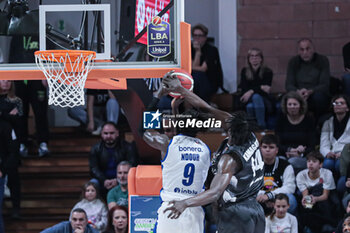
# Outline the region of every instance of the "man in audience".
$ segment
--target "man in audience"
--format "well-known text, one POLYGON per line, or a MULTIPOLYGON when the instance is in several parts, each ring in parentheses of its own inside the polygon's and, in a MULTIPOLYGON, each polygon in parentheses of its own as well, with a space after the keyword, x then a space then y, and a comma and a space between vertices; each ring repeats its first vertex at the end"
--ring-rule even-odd
POLYGON ((70 221, 65 221, 55 225, 42 231, 41 233, 97 233, 99 232, 89 225, 88 226, 88 221, 86 212, 82 209, 81 208, 77 208, 72 211, 70 221))
POLYGON ((98 181, 101 189, 101 193, 104 197, 107 191, 116 185, 116 173, 115 173, 117 166, 120 162, 125 160, 130 162, 134 167, 137 163, 137 156, 136 149, 129 143, 122 139, 119 135, 119 131, 116 125, 112 122, 108 122, 103 125, 101 135, 101 141, 93 146, 90 153, 89 160, 90 171, 90 175, 98 181))
POLYGON ((117 169, 117 176, 116 181, 118 184, 117 186, 111 189, 108 193, 107 198, 108 208, 110 209, 116 205, 129 207, 128 206, 128 174, 131 167, 131 164, 127 161, 123 161, 118 164, 117 169))
POLYGON ((278 140, 277 136, 270 134, 264 135, 261 140, 260 147, 264 163, 264 185, 261 191, 258 192, 257 200, 263 207, 266 215, 271 213, 273 209, 274 198, 276 194, 283 193, 287 195, 289 199, 290 206, 288 210, 289 213, 296 215, 297 205, 296 197, 292 194, 295 192, 296 185, 295 184, 295 177, 293 167, 285 159, 281 159, 277 156, 278 152, 278 140))
POLYGON ((307 38, 305 38, 298 41, 298 55, 292 58, 288 63, 287 76, 285 87, 287 91, 296 91, 300 95, 308 102, 309 108, 317 116, 327 111, 329 98, 330 72, 330 67, 328 58, 315 52, 314 46, 311 40, 307 38))

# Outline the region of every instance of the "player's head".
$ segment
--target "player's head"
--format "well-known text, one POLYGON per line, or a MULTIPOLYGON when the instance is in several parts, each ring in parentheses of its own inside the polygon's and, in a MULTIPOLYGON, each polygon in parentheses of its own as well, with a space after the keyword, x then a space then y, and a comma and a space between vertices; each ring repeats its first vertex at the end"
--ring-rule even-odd
POLYGON ((227 122, 229 126, 229 130, 228 131, 230 139, 229 140, 231 145, 232 144, 238 145, 242 145, 248 142, 250 137, 251 137, 252 132, 251 127, 247 119, 246 113, 242 111, 238 111, 238 112, 233 113, 231 118, 228 119, 227 122))
POLYGON ((70 218, 70 222, 73 230, 74 231, 77 229, 82 229, 83 231, 84 232, 88 223, 87 215, 84 209, 78 208, 77 208, 73 210, 70 218))
POLYGON ((181 134, 192 137, 195 137, 198 132, 203 131, 204 131, 204 127, 198 127, 198 125, 196 124, 186 124, 186 122, 204 121, 209 119, 207 114, 198 111, 194 109, 188 109, 181 113, 179 117, 176 117, 176 120, 185 122, 185 127, 180 127, 179 123, 176 129, 177 134, 181 134))

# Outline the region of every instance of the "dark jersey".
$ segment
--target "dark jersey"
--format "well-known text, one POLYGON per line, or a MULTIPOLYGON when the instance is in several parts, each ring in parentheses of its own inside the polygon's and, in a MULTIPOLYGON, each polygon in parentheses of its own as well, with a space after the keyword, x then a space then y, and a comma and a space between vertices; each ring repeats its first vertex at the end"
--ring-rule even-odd
POLYGON ((264 165, 260 151, 259 147, 259 143, 255 136, 252 133, 252 136, 249 141, 249 142, 240 146, 235 145, 231 146, 227 145, 227 139, 225 139, 217 154, 214 159, 212 168, 215 175, 217 172, 217 166, 218 162, 223 154, 227 154, 231 155, 236 154, 235 158, 239 158, 242 165, 242 169, 232 177, 230 183, 226 188, 224 192, 221 197, 221 201, 225 203, 232 202, 239 202, 250 197, 256 196, 258 192, 263 186, 264 169, 264 165))

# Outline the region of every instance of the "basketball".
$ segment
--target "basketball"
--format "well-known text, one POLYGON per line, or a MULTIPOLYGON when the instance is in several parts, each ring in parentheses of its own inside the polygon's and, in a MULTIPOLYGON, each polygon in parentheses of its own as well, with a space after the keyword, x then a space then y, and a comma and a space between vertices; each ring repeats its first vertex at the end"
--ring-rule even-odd
POLYGON ((152 24, 157 25, 161 23, 162 21, 160 17, 159 16, 155 16, 152 20, 152 24))
MULTIPOLYGON (((180 80, 181 85, 185 88, 191 91, 193 90, 194 82, 193 77, 188 73, 184 71, 180 71, 182 72, 175 72, 170 75, 175 76, 180 80)), ((180 93, 172 92, 170 92, 169 95, 175 98, 179 98, 181 95, 180 93)))

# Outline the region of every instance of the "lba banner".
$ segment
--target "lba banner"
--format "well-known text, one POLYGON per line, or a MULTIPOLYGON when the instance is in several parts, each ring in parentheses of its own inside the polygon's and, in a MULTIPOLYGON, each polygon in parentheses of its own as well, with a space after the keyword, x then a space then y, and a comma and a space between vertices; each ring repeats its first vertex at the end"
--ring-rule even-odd
MULTIPOLYGON (((151 23, 154 16, 158 15, 158 13, 164 9, 170 2, 170 0, 137 0, 136 3, 135 25, 135 36, 139 34, 143 29, 144 28, 151 23)), ((169 10, 161 17, 162 21, 169 23, 170 12, 169 10)), ((140 43, 147 44, 147 33, 146 33, 137 41, 140 43)))

